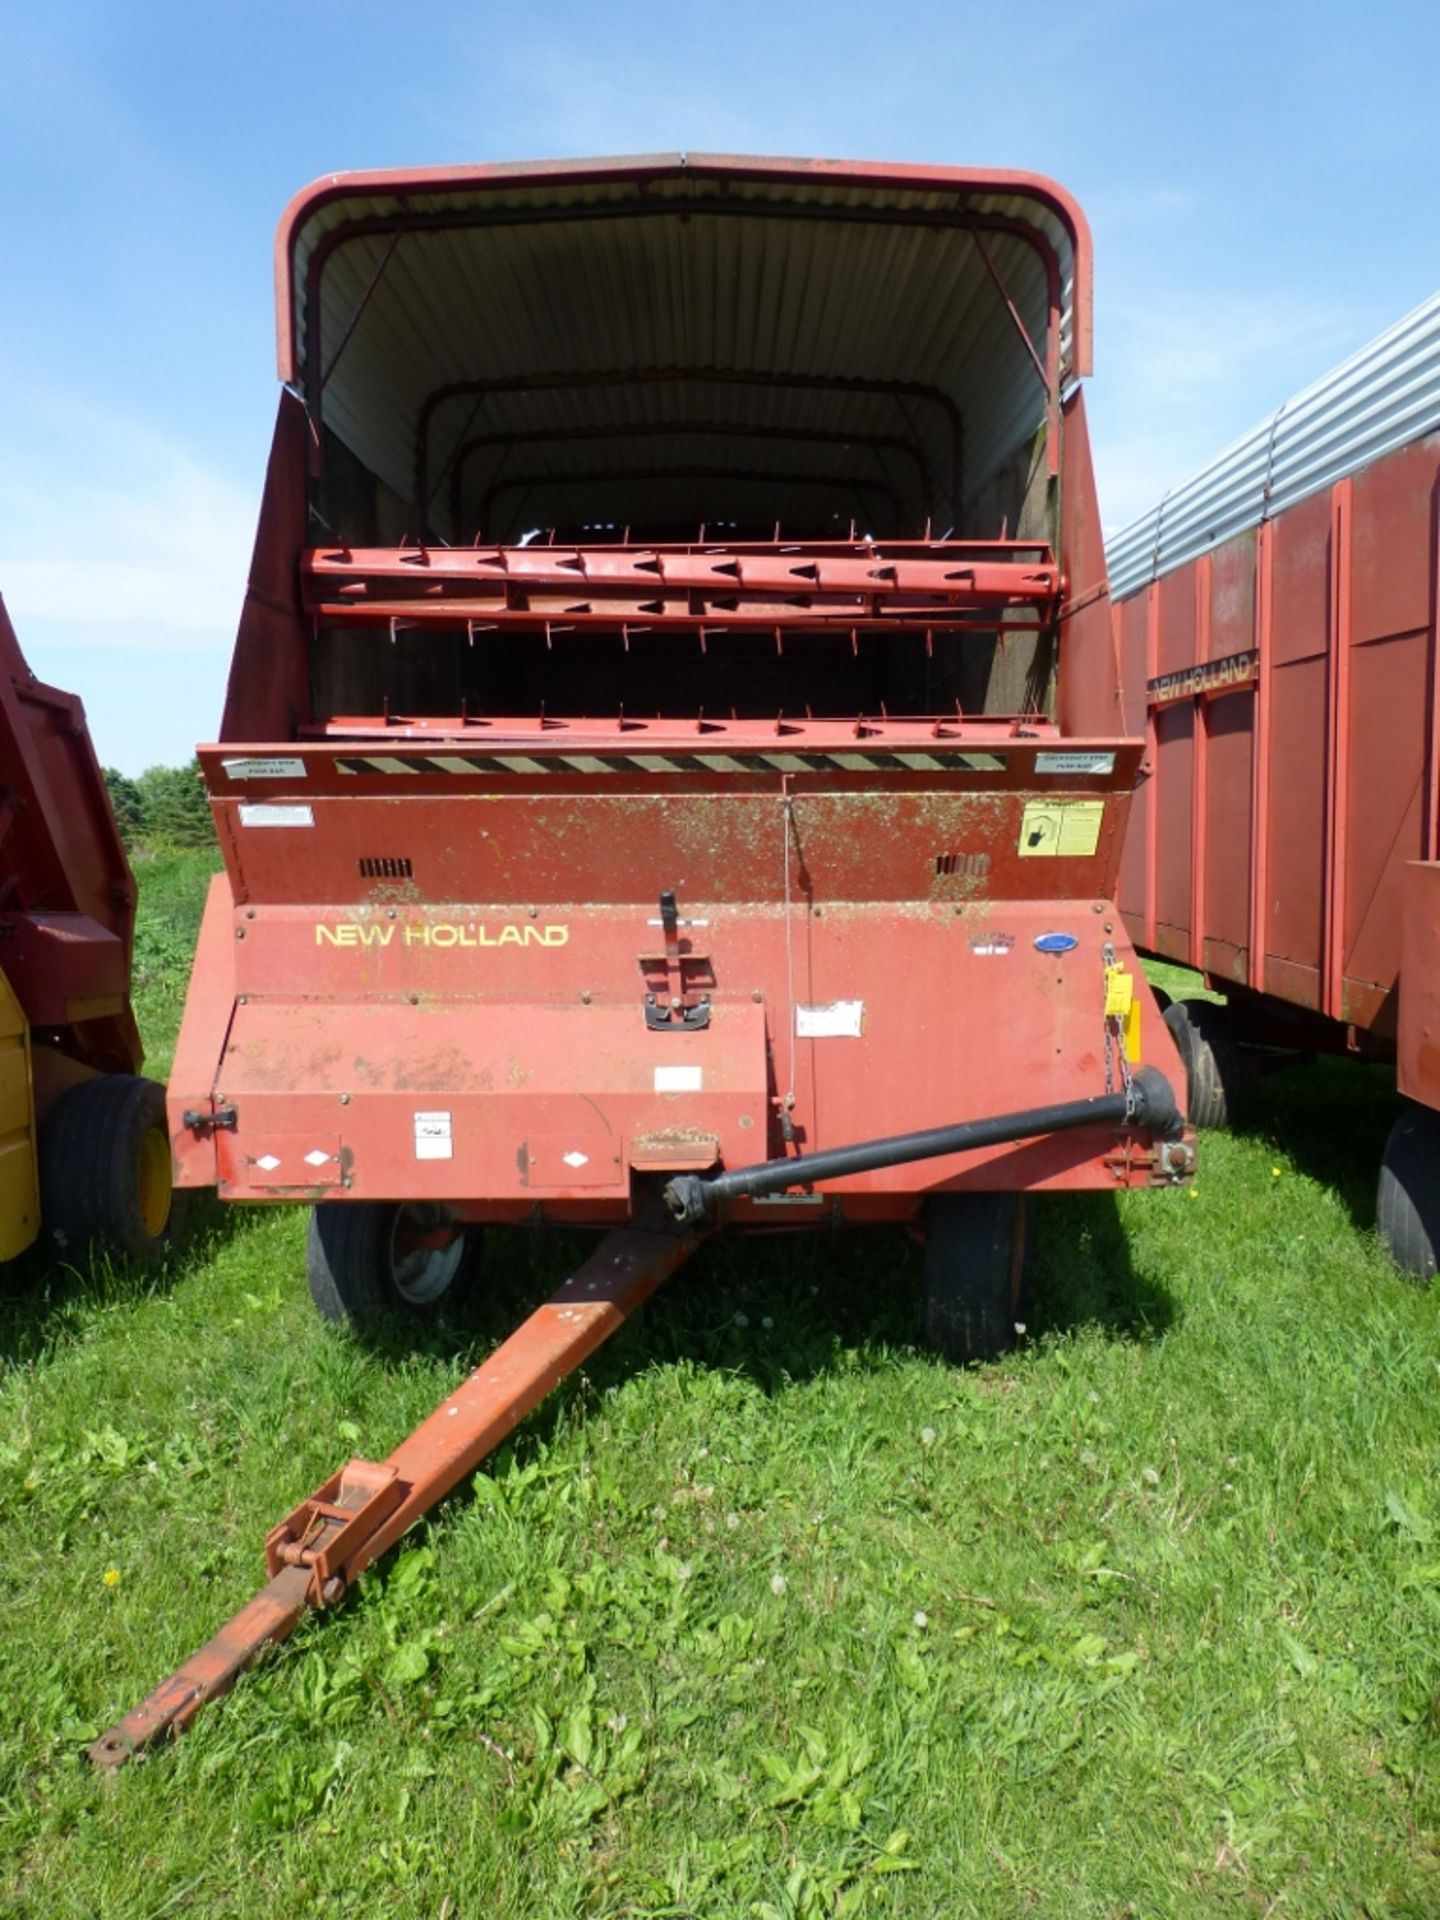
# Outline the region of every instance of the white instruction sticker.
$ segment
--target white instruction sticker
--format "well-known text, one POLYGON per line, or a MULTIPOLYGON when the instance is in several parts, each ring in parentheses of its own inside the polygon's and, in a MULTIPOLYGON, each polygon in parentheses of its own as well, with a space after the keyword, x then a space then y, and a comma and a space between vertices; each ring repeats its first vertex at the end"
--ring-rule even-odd
POLYGON ((309 804, 242 804, 239 809, 240 823, 244 827, 285 828, 309 828, 314 826, 313 810, 309 804))
POLYGON ((796 1009, 796 1032, 798 1037, 861 1037, 863 1031, 864 1011, 864 1000, 843 1000, 823 1005, 798 1005, 796 1009))
POLYGON ((653 1088, 655 1092, 697 1092, 703 1089, 703 1068, 698 1065, 667 1065, 654 1067, 653 1088))
POLYGON ((268 779, 305 779, 305 763, 300 756, 279 755, 266 757, 240 757, 223 759, 221 764, 225 773, 231 780, 268 779))
POLYGON ((1073 751, 1037 752, 1035 768, 1037 774, 1066 775, 1108 774, 1114 771, 1115 755, 1114 750, 1093 752, 1073 751))
POLYGON ((418 1112, 414 1113, 414 1150, 416 1160, 449 1160, 453 1158, 452 1117, 449 1111, 418 1112))

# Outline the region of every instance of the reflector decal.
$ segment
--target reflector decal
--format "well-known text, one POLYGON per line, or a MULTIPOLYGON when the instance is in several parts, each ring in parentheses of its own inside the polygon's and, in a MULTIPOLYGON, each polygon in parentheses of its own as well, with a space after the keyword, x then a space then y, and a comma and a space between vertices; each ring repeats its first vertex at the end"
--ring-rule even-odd
POLYGON ((1033 943, 1036 949, 1047 954, 1061 954, 1074 950, 1079 944, 1078 937, 1072 933, 1064 931, 1050 931, 1037 936, 1033 943))
POLYGON ((776 751, 769 752, 632 754, 469 755, 441 754, 343 756, 335 761, 336 770, 343 775, 579 774, 640 772, 652 774, 771 772, 891 771, 898 772, 1004 772, 1007 762, 1003 755, 984 752, 931 753, 849 750, 829 752, 776 751))
POLYGON ((1104 802, 1100 800, 1048 801, 1027 802, 1023 812, 1018 851, 1021 857, 1090 857, 1096 852, 1104 813, 1104 802))

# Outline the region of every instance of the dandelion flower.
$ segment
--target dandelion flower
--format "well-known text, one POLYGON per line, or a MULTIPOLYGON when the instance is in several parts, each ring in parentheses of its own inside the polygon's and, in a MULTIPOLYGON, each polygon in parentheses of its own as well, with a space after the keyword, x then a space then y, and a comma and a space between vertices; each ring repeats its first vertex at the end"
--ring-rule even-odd
POLYGON ((769 1315, 764 1315, 761 1322, 762 1329, 767 1330, 773 1329, 774 1323, 773 1317, 769 1315))
POLYGON ((733 1322, 736 1327, 742 1330, 748 1329, 749 1324, 749 1320, 747 1315, 741 1311, 737 1311, 733 1317, 733 1322))
POLYGON ((923 1610, 917 1610, 913 1616, 913 1624, 916 1629, 922 1630, 928 1627, 929 1622, 927 1613, 923 1610))
POLYGON ((919 1437, 922 1447, 929 1448, 934 1444, 936 1437, 936 1432, 933 1427, 925 1426, 920 1430, 919 1437))
POLYGON ((1157 1487, 1160 1483, 1160 1476, 1157 1470, 1151 1466, 1147 1466, 1142 1470, 1141 1479, 1149 1487, 1157 1487))
POLYGON ((1282 1168, 1279 1166, 1272 1166, 1271 1171, 1272 1179, 1279 1179, 1282 1174, 1282 1168))
POLYGON ((102 1576, 103 1584, 108 1588, 114 1588, 120 1583, 121 1575, 118 1568, 111 1566, 106 1569, 102 1576))
POLYGON ((740 1517, 737 1512, 731 1511, 726 1514, 725 1520, 725 1524, 728 1530, 735 1530, 739 1528, 740 1524, 740 1517))
POLYGON ((777 1572, 771 1578, 770 1585, 772 1593, 778 1597, 786 1592, 788 1585, 787 1577, 777 1572))

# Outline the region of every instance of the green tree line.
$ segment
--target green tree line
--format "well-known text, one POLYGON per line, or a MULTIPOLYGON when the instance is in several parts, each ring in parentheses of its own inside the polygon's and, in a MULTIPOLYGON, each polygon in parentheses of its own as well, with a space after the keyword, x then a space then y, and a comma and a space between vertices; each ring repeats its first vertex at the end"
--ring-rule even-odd
POLYGON ((207 848, 214 844, 214 830, 198 759, 182 767, 155 765, 133 779, 108 766, 102 773, 124 844, 129 852, 174 852, 207 848))

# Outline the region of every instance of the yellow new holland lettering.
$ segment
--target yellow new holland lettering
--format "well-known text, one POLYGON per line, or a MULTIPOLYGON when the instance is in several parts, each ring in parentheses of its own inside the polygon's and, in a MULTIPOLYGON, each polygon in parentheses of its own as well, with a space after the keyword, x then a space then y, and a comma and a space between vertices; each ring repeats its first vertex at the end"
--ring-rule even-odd
MULTIPOLYGON (((568 944, 570 928, 564 924, 538 925, 505 922, 496 929, 484 923, 416 922, 402 926, 402 944, 407 948, 415 946, 445 950, 455 948, 472 949, 508 946, 559 948, 568 944)), ((340 923, 315 923, 316 945, 336 947, 390 947, 397 931, 396 924, 340 923)))
POLYGON ((317 945, 352 947, 389 946, 396 930, 393 925, 373 925, 361 923, 338 923, 332 926, 317 922, 315 929, 317 945))

